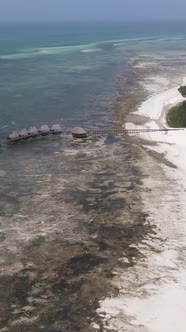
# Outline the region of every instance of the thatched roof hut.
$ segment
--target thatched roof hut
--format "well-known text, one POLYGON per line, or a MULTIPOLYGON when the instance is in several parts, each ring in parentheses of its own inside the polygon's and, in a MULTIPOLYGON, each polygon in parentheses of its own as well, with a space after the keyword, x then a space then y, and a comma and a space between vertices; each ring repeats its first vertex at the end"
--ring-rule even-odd
POLYGON ((28 135, 28 131, 25 129, 23 129, 19 131, 19 137, 24 137, 28 135))
POLYGON ((49 133, 50 131, 49 127, 47 126, 49 125, 43 125, 38 129, 40 130, 38 130, 41 135, 45 135, 49 133))
POLYGON ((34 135, 38 134, 38 129, 35 127, 31 127, 30 129, 29 127, 28 134, 30 135, 34 135))
POLYGON ((19 137, 19 133, 16 131, 12 132, 7 138, 7 140, 13 140, 19 137))
POLYGON ((71 132, 73 137, 76 138, 85 138, 89 135, 88 134, 83 128, 78 127, 74 127, 71 132))
POLYGON ((59 124, 56 124, 52 125, 52 126, 50 130, 51 132, 55 134, 56 133, 61 133, 62 130, 60 125, 59 124))

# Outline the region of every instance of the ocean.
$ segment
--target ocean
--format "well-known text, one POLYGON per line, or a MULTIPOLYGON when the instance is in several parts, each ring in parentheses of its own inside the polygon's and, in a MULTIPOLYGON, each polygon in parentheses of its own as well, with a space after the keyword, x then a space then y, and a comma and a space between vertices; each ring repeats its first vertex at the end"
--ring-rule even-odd
MULTIPOLYGON (((116 292, 109 283, 113 276, 112 271, 116 268, 129 269, 141 255, 132 245, 140 243, 148 233, 156 231, 146 222, 140 198, 142 171, 137 167, 141 152, 127 136, 122 138, 95 137, 83 142, 74 141, 69 137, 56 137, 39 139, 0 149, 0 248, 1 252, 0 265, 0 331, 16 332, 26 329, 31 332, 42 331, 93 332, 92 321, 102 324, 96 312, 99 300, 116 292), (129 261, 122 264, 119 260, 124 253, 129 261)), ((165 83, 167 69, 173 78, 185 68, 186 42, 186 22, 137 22, 123 23, 119 22, 53 23, 4 23, 0 22, 0 140, 10 132, 35 125, 59 123, 63 128, 71 128, 76 125, 86 128, 122 126, 124 119, 122 115, 134 110, 145 96, 146 92, 141 90, 140 83, 148 71, 149 78, 148 89, 165 83), (165 74, 164 80, 150 80, 157 72, 165 74)))
POLYGON ((116 96, 116 81, 119 74, 125 75, 129 61, 137 55, 162 50, 169 52, 171 50, 179 51, 180 45, 183 51, 183 44, 186 34, 186 28, 184 23, 161 22, 159 23, 57 23, 0 23, 0 71, 1 75, 0 88, 0 118, 1 138, 13 130, 40 124, 59 122, 66 126, 66 120, 75 119, 84 120, 90 117, 94 117, 94 114, 112 112, 113 101, 116 96))

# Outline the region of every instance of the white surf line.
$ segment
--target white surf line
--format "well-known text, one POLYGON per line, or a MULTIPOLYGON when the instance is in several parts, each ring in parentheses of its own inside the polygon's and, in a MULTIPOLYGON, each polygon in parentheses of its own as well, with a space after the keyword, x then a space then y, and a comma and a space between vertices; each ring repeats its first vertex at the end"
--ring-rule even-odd
MULTIPOLYGON (((113 330, 119 332, 186 332, 186 321, 185 317, 186 309, 186 196, 186 131, 174 131, 166 133, 162 132, 152 133, 151 132, 142 134, 144 139, 158 143, 156 146, 148 146, 148 148, 164 154, 167 159, 175 165, 178 169, 173 169, 163 165, 158 164, 159 169, 152 169, 151 175, 144 180, 144 186, 151 191, 141 193, 145 211, 150 212, 149 221, 156 224, 159 230, 160 235, 166 240, 159 253, 155 253, 149 249, 144 249, 142 244, 141 249, 147 259, 139 260, 135 266, 125 271, 118 271, 114 283, 118 286, 120 293, 118 297, 114 298, 108 298, 100 302, 100 308, 98 312, 103 319, 105 331, 113 330)), ((146 100, 135 114, 149 117, 149 121, 146 125, 147 128, 158 128, 159 126, 166 126, 166 110, 181 101, 185 100, 178 91, 178 86, 153 96, 146 100)), ((128 129, 134 128, 134 124, 129 123, 124 127, 128 129)), ((141 126, 135 126, 136 130, 142 128, 141 126)), ((160 244, 157 243, 157 251, 160 244)), ((143 243, 148 244, 148 240, 143 243)))

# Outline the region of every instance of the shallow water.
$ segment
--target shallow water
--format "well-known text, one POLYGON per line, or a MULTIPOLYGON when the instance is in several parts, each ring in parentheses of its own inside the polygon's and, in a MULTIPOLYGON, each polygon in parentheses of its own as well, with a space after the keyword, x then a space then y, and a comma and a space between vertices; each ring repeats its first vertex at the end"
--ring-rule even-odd
MULTIPOLYGON (((25 329, 32 331, 78 331, 93 331, 91 324, 100 298, 118 291, 109 285, 114 267, 120 264, 122 269, 135 265, 136 258, 141 254, 135 248, 129 247, 133 243, 140 243, 149 232, 155 232, 152 226, 147 223, 140 200, 141 174, 136 166, 140 153, 127 137, 118 139, 100 137, 84 141, 74 141, 69 137, 57 137, 30 141, 0 150, 0 189, 1 289, 1 317, 0 330, 5 331, 19 331, 25 329), (122 256, 124 251, 128 259, 127 263, 119 263, 118 259, 122 256)), ((114 101, 118 94, 117 83, 123 84, 120 90, 125 97, 115 124, 121 126, 125 114, 134 109, 144 95, 139 88, 140 71, 136 74, 134 65, 136 60, 136 65, 154 61, 153 75, 161 61, 160 70, 165 71, 168 61, 174 64, 185 57, 183 29, 179 25, 174 41, 170 39, 172 31, 167 28, 163 30, 153 28, 147 33, 143 26, 139 32, 122 26, 112 29, 107 26, 103 29, 92 27, 87 30, 81 28, 78 32, 74 27, 62 31, 55 27, 45 30, 41 27, 34 30, 18 28, 17 39, 13 42, 14 33, 12 27, 1 28, 0 70, 1 74, 0 91, 0 138, 13 130, 38 124, 59 122, 65 129, 79 123, 84 127, 113 126, 114 101)), ((174 66, 170 70, 174 76, 174 66)), ((145 75, 144 67, 141 74, 145 75)))
MULTIPOLYGON (((1 75, 0 90, 0 138, 15 129, 47 123, 59 122, 65 126, 71 126, 74 119, 81 121, 86 120, 91 116, 96 121, 96 114, 107 114, 113 111, 112 105, 117 93, 115 87, 118 75, 127 75, 128 64, 135 56, 158 53, 162 56, 175 52, 186 52, 184 40, 186 35, 184 23, 172 23, 126 24, 117 23, 57 24, 52 23, 34 24, 0 24, 0 71, 1 75)), ((129 89, 131 83, 125 87, 129 89)))
POLYGON ((110 138, 99 138, 92 140, 75 142, 67 137, 60 140, 45 139, 38 145, 36 141, 31 143, 32 151, 32 156, 27 143, 10 148, 5 154, 10 153, 8 157, 0 162, 2 177, 0 193, 1 252, 0 269, 0 278, 1 312, 0 331, 19 331, 25 329, 32 331, 78 331, 93 331, 91 324, 96 315, 95 311, 99 297, 111 291, 109 281, 112 276, 112 271, 123 251, 130 257, 127 267, 134 264, 133 259, 139 253, 129 247, 134 240, 140 242, 151 229, 150 225, 145 224, 145 218, 139 206, 138 187, 140 183, 140 175, 134 165, 136 158, 131 156, 130 146, 123 140, 117 140, 110 138), (135 208, 135 218, 130 214, 135 208))

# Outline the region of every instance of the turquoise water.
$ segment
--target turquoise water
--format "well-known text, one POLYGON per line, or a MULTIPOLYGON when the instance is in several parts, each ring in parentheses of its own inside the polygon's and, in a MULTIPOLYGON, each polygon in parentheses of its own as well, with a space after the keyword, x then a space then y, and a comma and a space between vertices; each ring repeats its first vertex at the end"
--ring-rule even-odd
MULTIPOLYGON (((149 226, 144 217, 136 220, 143 204, 139 201, 140 171, 136 168, 138 158, 127 139, 95 138, 88 140, 82 144, 72 140, 70 136, 61 136, 28 141, 0 149, 0 243, 1 253, 0 266, 1 270, 0 283, 0 330, 13 331, 89 331, 86 327, 92 320, 99 296, 103 299, 99 278, 110 278, 114 269, 113 260, 118 261, 117 253, 128 255, 130 264, 135 264, 131 257, 137 255, 130 247, 129 243, 140 243, 146 236, 149 226), (96 289, 96 296, 92 302, 90 298, 96 289), (134 214, 134 221, 131 226, 129 221, 134 214)), ((7 24, 0 24, 0 138, 4 137, 13 130, 46 123, 50 124, 58 122, 63 126, 69 128, 75 124, 80 124, 84 127, 104 125, 112 125, 113 103, 117 95, 118 77, 124 85, 125 95, 137 88, 135 70, 132 64, 134 59, 150 62, 154 56, 160 56, 165 66, 171 58, 171 64, 175 64, 175 76, 177 73, 176 62, 185 64, 186 46, 186 29, 184 23, 123 24, 119 23, 75 24, 7 24)))
POLYGON ((0 72, 1 76, 0 85, 0 138, 12 130, 39 124, 59 122, 65 126, 70 126, 76 120, 88 121, 89 117, 96 119, 96 115, 112 113, 112 103, 116 95, 115 85, 118 74, 126 74, 128 61, 133 57, 145 52, 152 52, 159 50, 170 51, 184 49, 183 45, 186 35, 186 26, 184 22, 160 23, 84 23, 31 23, 27 24, 9 23, 0 24, 0 72))

